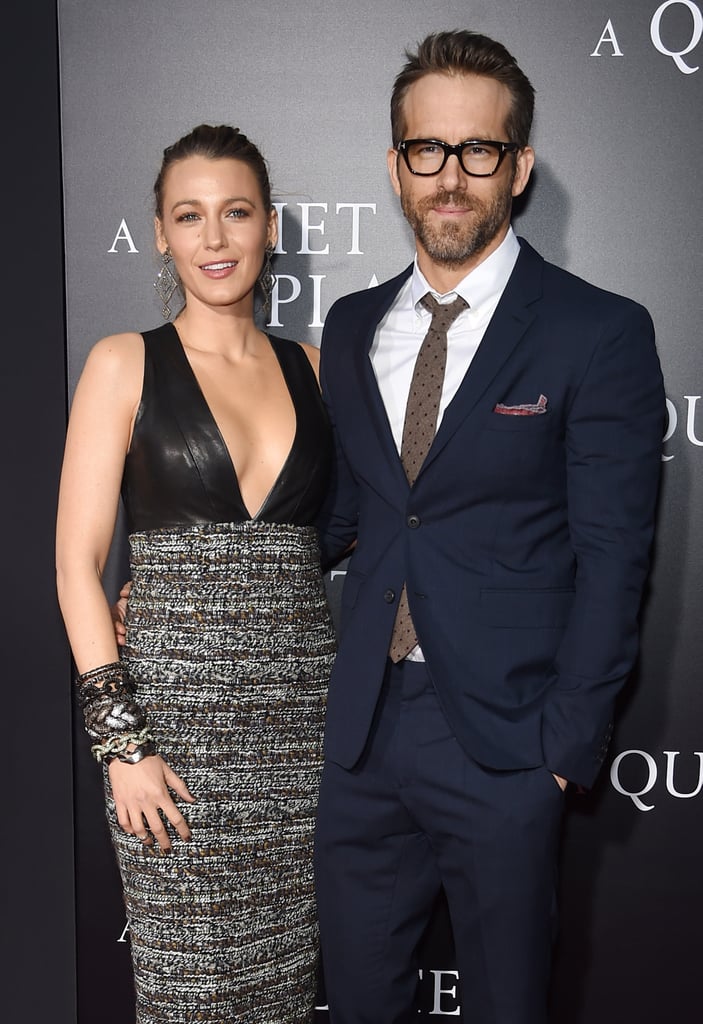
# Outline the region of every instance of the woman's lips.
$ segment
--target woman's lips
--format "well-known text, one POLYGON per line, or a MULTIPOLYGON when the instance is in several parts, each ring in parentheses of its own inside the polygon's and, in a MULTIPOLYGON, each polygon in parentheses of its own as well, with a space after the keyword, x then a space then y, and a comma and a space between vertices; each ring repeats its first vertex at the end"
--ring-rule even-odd
POLYGON ((200 270, 208 277, 217 279, 226 277, 233 272, 237 265, 237 261, 219 261, 200 266, 200 270))

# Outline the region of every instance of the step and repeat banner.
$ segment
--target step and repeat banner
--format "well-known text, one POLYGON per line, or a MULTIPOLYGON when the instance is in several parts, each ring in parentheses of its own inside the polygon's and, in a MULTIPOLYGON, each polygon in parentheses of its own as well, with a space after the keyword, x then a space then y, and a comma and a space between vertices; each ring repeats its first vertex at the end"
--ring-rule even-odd
MULTIPOLYGON (((259 145, 269 163, 281 228, 274 267, 277 278, 269 322, 272 333, 318 343, 327 310, 337 297, 397 274, 412 258, 412 238, 386 176, 390 90, 405 53, 430 31, 467 27, 500 39, 515 56, 537 90, 536 169, 530 192, 516 212, 515 228, 546 257, 595 283, 645 303, 654 318, 668 396, 668 423, 662 446, 663 480, 654 567, 643 614, 641 663, 623 699, 608 762, 593 793, 569 796, 560 881, 561 922, 553 989, 553 1020, 558 1024, 698 1022, 703 833, 703 715, 701 603, 703 584, 703 347, 701 343, 703 259, 699 182, 703 157, 703 1, 597 0, 584 4, 547 0, 474 2, 305 0, 296 4, 259 0, 122 0, 120 4, 59 0, 68 336, 68 384, 71 394, 91 345, 104 334, 155 327, 162 319, 152 283, 159 267, 153 237, 152 188, 164 148, 200 122, 236 124, 259 145)), ((81 1024, 132 1024, 134 1017, 128 932, 105 822, 98 774, 78 722, 75 739, 79 1011, 81 1024)), ((446 914, 440 904, 423 946, 417 1017, 472 1020, 470 992, 461 1006, 446 914)), ((121 520, 106 580, 112 595, 127 572, 121 520)), ((337 605, 344 567, 328 579, 332 604, 337 605)), ((320 990, 318 1024, 328 1020, 320 990)))

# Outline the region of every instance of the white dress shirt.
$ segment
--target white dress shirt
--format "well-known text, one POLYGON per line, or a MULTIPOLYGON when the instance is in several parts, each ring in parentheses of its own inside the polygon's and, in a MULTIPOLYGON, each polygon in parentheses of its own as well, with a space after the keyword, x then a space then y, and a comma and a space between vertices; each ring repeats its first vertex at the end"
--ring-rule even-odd
MULTIPOLYGON (((464 278, 452 291, 442 295, 430 287, 419 268, 416 256, 412 273, 401 289, 383 320, 379 323, 369 355, 397 449, 400 455, 405 412, 413 372, 419 349, 431 323, 431 313, 420 304, 420 299, 429 291, 439 302, 448 303, 460 295, 470 307, 461 312, 447 332, 447 360, 438 416, 438 428, 447 407, 455 395, 477 351, 515 265, 520 251, 519 244, 511 226, 500 246, 464 278)), ((408 656, 408 660, 425 660, 418 645, 408 656)))

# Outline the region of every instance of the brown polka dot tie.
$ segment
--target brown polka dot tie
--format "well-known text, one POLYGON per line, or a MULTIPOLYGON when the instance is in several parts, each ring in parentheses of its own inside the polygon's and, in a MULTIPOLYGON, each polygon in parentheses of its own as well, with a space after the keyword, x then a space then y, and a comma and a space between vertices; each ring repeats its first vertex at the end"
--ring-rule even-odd
MULTIPOLYGON (((401 461, 411 486, 415 482, 435 435, 446 365, 447 349, 447 332, 453 322, 468 305, 463 298, 458 297, 451 303, 441 304, 428 292, 420 301, 432 314, 431 324, 419 350, 414 369, 406 409, 401 446, 401 461)), ((388 655, 395 662, 402 660, 418 643, 410 612, 404 583, 399 602, 388 655)))

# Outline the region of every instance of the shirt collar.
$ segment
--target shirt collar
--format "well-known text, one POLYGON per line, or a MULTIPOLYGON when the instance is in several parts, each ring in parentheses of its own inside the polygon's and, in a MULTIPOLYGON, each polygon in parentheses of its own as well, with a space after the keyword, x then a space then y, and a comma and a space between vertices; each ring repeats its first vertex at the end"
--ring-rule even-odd
POLYGON ((496 303, 503 291, 513 270, 520 252, 520 246, 511 225, 506 236, 496 250, 465 276, 452 291, 442 295, 433 290, 419 268, 416 254, 411 279, 411 307, 419 313, 425 313, 424 307, 418 305, 422 297, 429 291, 440 301, 459 296, 463 298, 474 312, 480 312, 481 307, 488 302, 496 303))

